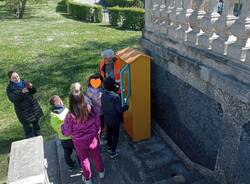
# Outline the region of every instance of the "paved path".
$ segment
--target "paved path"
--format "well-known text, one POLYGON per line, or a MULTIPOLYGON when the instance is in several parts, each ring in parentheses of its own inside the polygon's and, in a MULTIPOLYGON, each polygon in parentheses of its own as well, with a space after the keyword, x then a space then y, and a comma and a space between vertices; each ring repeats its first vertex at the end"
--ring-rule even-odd
MULTIPOLYGON (((102 147, 102 155, 105 165, 106 170, 106 174, 104 179, 100 180, 94 168, 92 168, 93 174, 93 183, 96 184, 213 184, 217 183, 212 180, 205 178, 197 173, 193 173, 187 169, 185 167, 181 161, 174 153, 165 143, 158 135, 152 135, 152 138, 147 140, 136 143, 133 143, 129 137, 122 131, 121 132, 120 141, 119 145, 120 155, 114 159, 110 159, 104 147, 102 147)), ((60 174, 62 182, 59 184, 82 184, 81 177, 81 173, 77 172, 69 173, 66 166, 63 156, 63 152, 62 148, 60 144, 57 144, 58 151, 60 174)), ((58 164, 56 167, 58 168, 58 164)), ((56 182, 53 184, 57 184, 56 182)))
MULTIPOLYGON (((91 4, 92 5, 97 4, 101 1, 99 0, 75 0, 73 1, 85 4, 91 4)), ((109 24, 109 16, 108 11, 104 6, 103 9, 103 23, 105 24, 109 24)))

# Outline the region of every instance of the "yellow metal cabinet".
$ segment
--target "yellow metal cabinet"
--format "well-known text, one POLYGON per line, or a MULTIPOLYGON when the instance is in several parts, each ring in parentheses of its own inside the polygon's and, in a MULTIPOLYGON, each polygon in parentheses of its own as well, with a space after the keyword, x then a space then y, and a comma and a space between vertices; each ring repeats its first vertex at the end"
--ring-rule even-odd
POLYGON ((150 57, 141 52, 131 48, 127 48, 117 52, 117 56, 121 59, 121 77, 122 97, 123 104, 129 104, 129 110, 123 113, 124 128, 130 137, 135 141, 139 141, 145 139, 151 138, 151 110, 150 87, 150 57))

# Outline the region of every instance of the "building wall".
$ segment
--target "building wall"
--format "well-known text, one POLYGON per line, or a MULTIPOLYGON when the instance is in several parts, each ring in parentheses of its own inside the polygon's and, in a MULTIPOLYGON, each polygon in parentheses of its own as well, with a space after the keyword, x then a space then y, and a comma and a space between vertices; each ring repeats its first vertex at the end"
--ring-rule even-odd
POLYGON ((219 147, 219 143, 222 118, 222 110, 220 104, 191 86, 165 70, 163 66, 152 63, 152 82, 153 86, 152 91, 152 115, 154 118, 174 141, 192 160, 214 171, 219 147))
POLYGON ((160 125, 178 146, 193 162, 197 163, 214 172, 219 180, 234 184, 247 184, 250 180, 250 153, 250 104, 250 73, 248 67, 241 66, 226 57, 216 54, 210 50, 205 50, 195 46, 169 38, 150 29, 145 29, 142 38, 142 46, 145 52, 152 57, 151 84, 152 96, 151 94, 152 106, 152 119, 160 125))

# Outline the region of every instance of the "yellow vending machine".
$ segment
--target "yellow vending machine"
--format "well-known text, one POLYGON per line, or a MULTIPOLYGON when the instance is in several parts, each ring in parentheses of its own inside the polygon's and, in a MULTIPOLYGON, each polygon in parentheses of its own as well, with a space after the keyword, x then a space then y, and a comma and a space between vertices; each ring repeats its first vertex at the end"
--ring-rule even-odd
POLYGON ((118 51, 117 54, 121 61, 121 95, 122 105, 129 105, 129 109, 123 114, 124 128, 133 141, 138 141, 150 138, 151 136, 151 104, 150 93, 151 89, 150 88, 150 57, 141 52, 131 48, 125 48, 125 49, 118 51))

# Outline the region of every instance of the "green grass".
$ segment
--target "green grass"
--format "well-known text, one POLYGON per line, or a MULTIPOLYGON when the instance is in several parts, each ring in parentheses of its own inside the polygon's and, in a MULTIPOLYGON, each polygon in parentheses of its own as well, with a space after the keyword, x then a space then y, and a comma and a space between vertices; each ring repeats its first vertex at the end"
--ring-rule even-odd
POLYGON ((5 90, 8 83, 8 79, 6 74, 9 70, 16 69, 21 75, 21 77, 30 81, 37 87, 38 91, 35 96, 39 99, 40 104, 46 114, 41 123, 42 129, 42 133, 45 139, 49 139, 53 137, 53 133, 49 125, 49 108, 48 100, 51 95, 56 94, 60 95, 67 104, 67 97, 71 82, 80 81, 86 89, 86 80, 89 75, 98 70, 98 61, 100 58, 100 52, 106 48, 112 48, 116 51, 125 47, 139 47, 140 32, 117 30, 110 27, 99 24, 89 24, 78 21, 56 12, 57 1, 50 1, 37 5, 29 5, 25 16, 23 20, 17 20, 11 15, 5 11, 4 2, 0 1, 0 184, 6 182, 7 168, 7 156, 10 150, 11 142, 24 138, 22 128, 16 117, 12 104, 8 101, 5 90))

